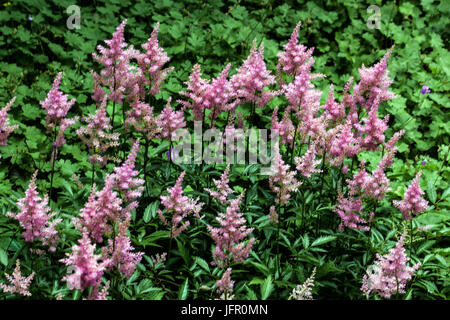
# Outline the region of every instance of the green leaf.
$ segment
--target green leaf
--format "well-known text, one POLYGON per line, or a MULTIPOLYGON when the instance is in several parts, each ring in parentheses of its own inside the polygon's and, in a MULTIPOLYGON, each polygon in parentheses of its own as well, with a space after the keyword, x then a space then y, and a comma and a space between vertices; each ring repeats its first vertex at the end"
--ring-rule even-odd
POLYGON ((210 273, 210 269, 208 263, 203 259, 199 257, 195 257, 195 262, 206 271, 209 273, 210 273))
POLYGON ((186 278, 185 282, 183 284, 180 288, 178 294, 178 300, 186 300, 188 295, 188 278, 186 278))
POLYGON ((430 177, 427 182, 427 194, 429 198, 429 200, 433 203, 437 202, 436 201, 437 195, 435 185, 434 183, 435 179, 433 179, 430 177))
POLYGON ((309 238, 307 234, 305 234, 302 238, 303 247, 306 249, 308 248, 310 243, 309 238))
POLYGON ((159 200, 157 200, 146 207, 143 218, 144 222, 147 223, 153 218, 156 216, 157 209, 159 206, 159 200))
POLYGON ((315 240, 311 245, 311 247, 315 246, 319 246, 332 241, 336 239, 336 236, 322 236, 315 240))
POLYGON ((262 300, 266 300, 270 295, 273 289, 273 284, 272 277, 270 274, 264 281, 261 285, 261 298, 262 300))
POLYGON ((0 248, 0 261, 3 265, 7 266, 8 264, 8 257, 7 253, 4 249, 0 248))

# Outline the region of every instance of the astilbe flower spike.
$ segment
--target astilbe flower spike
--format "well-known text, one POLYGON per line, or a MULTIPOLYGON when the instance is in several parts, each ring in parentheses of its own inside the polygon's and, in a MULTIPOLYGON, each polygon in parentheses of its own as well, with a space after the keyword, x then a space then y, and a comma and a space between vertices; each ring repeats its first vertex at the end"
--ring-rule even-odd
POLYGON ((0 110, 0 146, 4 146, 7 145, 7 141, 8 137, 14 130, 18 128, 18 125, 9 126, 9 120, 7 116, 7 113, 10 109, 16 98, 17 97, 13 97, 6 105, 5 107, 0 110))
POLYGON ((298 73, 300 66, 308 60, 312 55, 314 48, 306 49, 308 48, 298 43, 298 34, 301 23, 299 20, 291 35, 290 39, 288 43, 284 45, 285 51, 278 54, 279 61, 277 65, 277 70, 279 74, 282 69, 287 75, 292 76, 298 73))
POLYGON ((221 227, 215 228, 208 225, 207 227, 216 244, 216 247, 214 251, 214 259, 213 264, 223 268, 227 267, 231 261, 238 262, 243 262, 248 256, 255 239, 251 238, 246 245, 244 240, 253 230, 253 228, 247 228, 245 225, 246 220, 239 211, 239 206, 243 197, 243 193, 239 197, 230 201, 225 213, 220 212, 216 218, 221 227))
POLYGON ((393 295, 399 293, 405 293, 405 288, 408 281, 411 280, 412 276, 420 267, 422 263, 418 263, 411 267, 406 264, 410 259, 406 254, 404 246, 404 239, 406 234, 404 233, 398 241, 395 248, 391 249, 389 253, 385 255, 376 254, 375 269, 371 272, 367 271, 363 278, 361 290, 364 294, 368 295, 373 292, 377 294, 381 297, 389 299, 393 295))
POLYGON ((159 28, 159 21, 155 26, 147 43, 141 44, 146 53, 138 54, 136 58, 138 62, 140 68, 147 74, 149 78, 147 82, 150 86, 150 94, 155 95, 159 93, 162 83, 166 77, 168 73, 174 69, 174 67, 163 69, 163 67, 170 59, 165 51, 159 46, 157 37, 159 28))
POLYGON ((228 182, 229 184, 229 177, 228 177, 230 169, 230 165, 227 165, 226 169, 222 175, 221 176, 220 180, 213 179, 213 181, 218 191, 216 191, 209 189, 205 189, 209 194, 219 202, 222 204, 226 204, 228 195, 232 194, 233 190, 229 187, 228 182))
POLYGON ((358 129, 358 131, 362 137, 365 133, 365 137, 361 140, 361 146, 367 150, 373 151, 376 150, 379 145, 384 142, 385 138, 384 132, 388 129, 388 125, 389 115, 386 115, 384 119, 379 119, 377 115, 379 103, 379 98, 375 98, 374 104, 371 108, 369 112, 369 117, 362 120, 366 124, 363 126, 359 123, 354 126, 358 129))
POLYGON ((118 234, 114 240, 108 239, 108 246, 102 248, 102 258, 109 262, 106 266, 106 268, 108 271, 115 267, 125 276, 128 278, 134 273, 136 266, 141 260, 144 253, 142 252, 133 252, 135 248, 131 245, 131 241, 127 234, 128 229, 130 221, 130 217, 127 217, 127 219, 119 224, 118 229, 118 234))
POLYGON ((147 140, 149 140, 156 136, 161 130, 157 124, 156 118, 153 113, 153 107, 146 103, 142 102, 138 100, 131 103, 131 110, 126 111, 125 129, 128 130, 131 125, 136 131, 144 133, 147 140))
POLYGON ((282 93, 278 91, 263 91, 263 89, 270 85, 275 83, 275 77, 271 74, 270 70, 267 70, 264 60, 264 48, 262 42, 258 50, 255 38, 250 54, 247 59, 243 62, 242 66, 238 69, 236 74, 231 78, 231 82, 237 97, 243 102, 254 102, 258 107, 262 108, 274 97, 282 93))
POLYGON ((394 206, 395 206, 401 211, 403 219, 408 220, 412 219, 413 215, 417 215, 424 211, 428 208, 428 203, 422 196, 424 193, 420 187, 420 178, 422 174, 422 171, 419 171, 416 175, 413 181, 404 194, 404 199, 400 201, 393 201, 394 206))
POLYGON ((289 171, 289 165, 287 164, 285 165, 282 159, 279 148, 276 148, 275 153, 275 160, 271 169, 273 174, 269 178, 269 185, 271 189, 277 196, 274 202, 281 204, 286 204, 290 197, 290 193, 296 192, 301 184, 301 182, 297 181, 295 177, 297 173, 296 171, 289 171))
POLYGON ((119 133, 107 133, 112 127, 110 124, 110 120, 106 113, 106 105, 107 99, 105 97, 100 108, 98 109, 94 115, 89 115, 85 120, 87 126, 80 127, 76 132, 79 137, 85 145, 89 148, 91 154, 89 161, 93 164, 99 163, 103 166, 108 162, 106 161, 114 159, 106 155, 102 156, 110 147, 119 146, 119 133))
POLYGON ((87 233, 84 233, 78 244, 73 246, 71 253, 66 253, 67 257, 59 261, 72 268, 73 273, 69 274, 61 279, 66 282, 71 290, 75 289, 82 290, 92 287, 98 287, 106 267, 110 261, 107 260, 99 261, 102 256, 95 254, 95 244, 92 244, 87 233))
POLYGON ((192 109, 194 116, 195 121, 203 121, 203 112, 205 108, 206 108, 204 104, 205 94, 209 86, 209 82, 201 77, 201 68, 199 64, 195 64, 192 72, 189 77, 189 81, 184 83, 188 86, 186 91, 180 91, 179 94, 184 96, 193 101, 192 102, 181 100, 177 100, 177 102, 183 105, 183 109, 192 109))
POLYGON ((42 200, 38 193, 36 183, 37 171, 35 171, 23 198, 19 199, 17 204, 20 209, 19 214, 8 212, 7 215, 19 221, 21 226, 26 230, 22 233, 26 242, 31 242, 37 239, 41 240, 44 245, 50 245, 50 251, 56 251, 55 245, 59 242, 59 236, 55 226, 62 221, 59 219, 49 220, 57 214, 53 212, 49 214, 51 210, 48 206, 48 198, 46 194, 42 200))
POLYGON ((22 276, 20 268, 20 261, 18 258, 16 261, 16 266, 13 273, 11 275, 5 274, 6 277, 11 284, 12 285, 6 285, 0 282, 0 287, 4 292, 8 292, 13 294, 17 293, 25 296, 29 296, 33 295, 29 291, 29 286, 34 277, 35 273, 33 272, 27 277, 22 276))
POLYGON ((328 93, 328 98, 324 107, 326 114, 327 112, 327 117, 337 123, 338 123, 343 119, 345 118, 345 108, 343 103, 338 103, 335 101, 334 94, 334 88, 333 84, 330 84, 329 95, 328 93))
POLYGON ((313 300, 312 293, 311 294, 312 289, 314 286, 314 279, 316 271, 316 267, 314 267, 310 277, 301 285, 299 285, 295 288, 293 290, 289 299, 300 300, 313 300))
POLYGON ((269 210, 269 219, 270 223, 277 224, 279 220, 278 213, 277 214, 275 206, 272 205, 269 210))
POLYGON ((361 218, 363 206, 362 200, 351 197, 345 199, 342 194, 339 194, 338 199, 338 203, 335 209, 335 211, 341 219, 341 223, 340 223, 338 228, 340 232, 343 232, 345 226, 346 227, 359 230, 366 231, 370 229, 367 225, 373 219, 374 213, 370 213, 369 222, 362 218, 361 218))
POLYGON ((48 93, 46 99, 42 101, 40 101, 40 105, 45 109, 46 113, 46 125, 49 131, 56 127, 67 114, 70 108, 72 107, 76 100, 72 99, 68 102, 68 96, 62 93, 59 89, 60 84, 63 74, 61 71, 56 77, 53 83, 52 88, 48 93))
POLYGON ((91 292, 87 299, 88 300, 109 300, 107 299, 108 293, 108 291, 110 287, 110 282, 109 279, 103 287, 101 291, 99 291, 99 286, 94 287, 91 292))
POLYGON ((119 167, 114 168, 114 172, 115 184, 116 188, 123 194, 126 201, 133 200, 140 197, 144 189, 143 185, 145 182, 144 180, 137 177, 139 171, 134 170, 137 153, 139 150, 139 141, 137 140, 133 145, 131 151, 128 156, 126 161, 119 167))
POLYGON ((294 142, 295 128, 292 122, 289 117, 290 110, 288 107, 284 112, 282 121, 278 122, 277 120, 278 116, 278 108, 276 107, 272 114, 271 126, 271 130, 277 130, 280 137, 280 144, 288 144, 292 147, 294 142))
POLYGON ((318 169, 317 167, 321 162, 321 160, 316 160, 317 148, 316 142, 314 140, 309 146, 305 154, 301 157, 295 157, 296 168, 298 172, 299 172, 305 177, 309 177, 314 173, 320 173, 322 169, 318 169))
MULTIPOLYGON (((186 218, 192 212, 196 217, 200 218, 199 213, 204 203, 198 203, 198 199, 192 199, 184 195, 183 194, 182 183, 185 175, 185 171, 183 171, 178 178, 174 187, 166 190, 169 192, 169 196, 160 196, 161 202, 166 209, 171 215, 171 238, 175 238, 184 230, 190 225, 189 221, 184 222, 184 224, 180 226, 179 225, 185 217, 186 218)), ((168 224, 168 222, 161 210, 157 210, 161 220, 164 224, 168 224)))
POLYGON ((232 294, 233 291, 234 281, 231 280, 231 274, 232 268, 227 268, 227 269, 222 276, 221 280, 216 281, 217 291, 219 293, 221 293, 220 299, 223 300, 231 300, 235 297, 232 294))
POLYGON ((159 136, 160 138, 165 139, 171 140, 176 130, 186 127, 186 122, 184 120, 184 116, 182 111, 177 111, 173 110, 171 106, 170 107, 171 98, 169 98, 166 106, 158 117, 156 121, 158 127, 161 128, 159 136))
POLYGON ((378 99, 378 104, 395 98, 395 94, 387 89, 392 84, 392 80, 388 76, 389 70, 387 70, 387 63, 389 58, 392 53, 393 47, 392 47, 377 64, 372 67, 367 68, 363 65, 359 70, 360 82, 353 87, 353 96, 358 103, 369 112, 376 105, 375 100, 378 99))
MULTIPOLYGON (((96 47, 101 56, 96 53, 92 54, 93 58, 104 67, 100 75, 92 71, 94 82, 93 98, 99 106, 104 99, 106 94, 104 87, 109 87, 109 98, 116 103, 122 104, 125 92, 132 92, 135 88, 136 82, 141 79, 140 72, 130 65, 130 59, 135 58, 138 53, 132 46, 126 49, 127 45, 124 40, 124 30, 127 20, 125 19, 116 29, 111 39, 105 41, 107 48, 100 45, 96 47)), ((130 101, 137 97, 130 95, 130 101)))

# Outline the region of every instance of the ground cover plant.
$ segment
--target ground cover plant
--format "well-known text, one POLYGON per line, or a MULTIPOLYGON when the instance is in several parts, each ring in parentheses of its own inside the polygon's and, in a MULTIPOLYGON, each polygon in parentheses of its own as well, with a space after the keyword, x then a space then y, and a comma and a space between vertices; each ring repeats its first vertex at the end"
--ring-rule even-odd
POLYGON ((448 49, 448 4, 436 1, 373 3, 381 8, 381 28, 368 28, 368 3, 348 1, 265 3, 246 1, 176 2, 168 1, 99 2, 67 10, 73 3, 32 1, 5 2, 1 11, 0 114, 0 298, 9 299, 448 299, 448 218, 449 202, 448 49), (228 138, 251 136, 252 129, 266 129, 280 136, 267 144, 270 151, 269 171, 264 171, 267 163, 251 163, 250 157, 262 152, 248 141, 233 146, 247 155, 245 163, 216 161, 221 145, 230 146, 228 138), (194 133, 192 161, 187 162, 178 133, 194 133), (204 133, 198 142, 194 134, 198 128, 204 133))

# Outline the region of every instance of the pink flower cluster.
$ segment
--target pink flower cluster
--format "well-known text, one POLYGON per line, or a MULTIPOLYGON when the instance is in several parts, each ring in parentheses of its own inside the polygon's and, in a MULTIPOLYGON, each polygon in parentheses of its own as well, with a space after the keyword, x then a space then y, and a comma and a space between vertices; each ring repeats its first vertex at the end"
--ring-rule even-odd
POLYGON ((240 203, 244 194, 242 194, 237 198, 229 201, 229 205, 226 210, 226 213, 219 213, 216 219, 219 223, 221 227, 215 228, 208 225, 207 227, 216 244, 216 247, 214 251, 214 260, 213 264, 217 265, 222 268, 227 267, 231 261, 238 262, 243 262, 248 256, 255 239, 251 238, 246 244, 244 240, 253 230, 253 228, 247 228, 244 224, 246 221, 241 212, 238 212, 240 203))
POLYGON ((273 173, 269 178, 269 185, 271 189, 278 196, 275 200, 276 203, 285 204, 287 203, 289 199, 292 192, 296 192, 301 184, 294 176, 298 173, 295 171, 289 171, 289 165, 287 164, 285 165, 282 159, 279 148, 276 148, 275 155, 275 161, 272 168, 273 173))
POLYGON ((298 22, 291 35, 290 39, 288 43, 284 45, 285 51, 278 53, 279 61, 277 67, 277 72, 280 76, 282 69, 286 74, 290 76, 294 76, 298 73, 300 68, 312 55, 314 48, 307 49, 306 47, 298 43, 298 32, 302 22, 298 22))
POLYGON ((316 160, 317 148, 316 142, 314 140, 309 146, 305 154, 301 157, 297 157, 294 159, 296 164, 296 168, 298 172, 299 172, 305 177, 309 177, 314 173, 320 173, 322 169, 317 169, 317 167, 321 162, 321 160, 316 160))
POLYGON ((33 295, 29 291, 29 286, 34 277, 35 273, 33 272, 27 277, 22 276, 20 268, 20 260, 16 260, 16 267, 12 275, 5 274, 6 277, 11 284, 12 285, 6 285, 0 282, 0 287, 4 292, 8 292, 13 294, 17 293, 25 296, 29 296, 33 295))
POLYGON ((377 259, 375 262, 375 269, 367 272, 363 277, 361 290, 364 294, 368 295, 372 292, 377 294, 381 297, 389 299, 393 295, 399 293, 405 293, 405 289, 407 282, 411 279, 413 274, 420 268, 421 264, 418 263, 411 267, 406 264, 410 260, 405 253, 404 243, 405 233, 400 238, 396 245, 396 247, 390 250, 389 254, 383 255, 377 254, 377 259))
POLYGON ((338 203, 335 209, 335 211, 341 219, 341 222, 338 227, 340 232, 343 232, 345 226, 349 228, 366 231, 370 229, 367 224, 371 222, 374 216, 373 212, 371 213, 368 221, 360 217, 363 215, 363 204, 361 199, 357 199, 352 197, 346 198, 345 199, 341 193, 338 197, 338 203))
POLYGON ((413 215, 417 215, 424 211, 428 208, 428 203, 422 196, 424 193, 420 187, 420 178, 422 173, 420 170, 416 175, 413 181, 404 194, 404 199, 400 201, 393 201, 394 206, 395 206, 402 212, 403 219, 408 220, 412 219, 413 215))
POLYGON ((102 156, 110 147, 119 146, 119 133, 107 133, 112 127, 110 124, 110 120, 106 113, 106 107, 107 99, 105 97, 100 108, 96 112, 94 115, 89 115, 85 120, 87 125, 79 128, 76 132, 79 137, 85 145, 89 148, 91 154, 89 161, 94 164, 99 163, 103 166, 108 162, 106 161, 114 159, 106 155, 102 156))
POLYGON ((182 111, 174 111, 170 105, 171 99, 169 99, 166 106, 156 120, 156 126, 161 129, 160 130, 159 138, 171 140, 176 130, 186 127, 186 122, 184 120, 184 116, 182 111))
POLYGON ((41 106, 45 109, 46 113, 46 124, 49 131, 56 127, 67 114, 69 110, 75 102, 75 98, 68 101, 68 96, 62 93, 59 89, 60 84, 63 74, 61 71, 56 77, 53 83, 52 88, 48 93, 46 99, 40 102, 41 106))
POLYGON ((167 54, 163 49, 159 46, 157 37, 159 28, 159 21, 155 26, 147 43, 141 44, 146 53, 138 54, 136 58, 138 62, 139 66, 146 75, 147 73, 149 79, 145 81, 146 85, 148 83, 150 87, 150 94, 155 95, 159 93, 162 83, 166 77, 168 73, 174 69, 173 67, 163 69, 163 67, 170 59, 167 54))
POLYGON ((233 194, 233 190, 228 186, 229 179, 228 177, 230 169, 230 165, 227 165, 226 169, 222 175, 221 176, 220 180, 213 179, 213 181, 218 191, 216 191, 209 189, 205 189, 211 196, 211 197, 215 198, 218 202, 222 204, 226 204, 228 200, 227 201, 228 195, 233 194))
MULTIPOLYGON (((185 175, 185 171, 183 171, 177 180, 175 186, 172 188, 167 189, 169 196, 160 196, 161 202, 171 216, 171 238, 175 238, 190 225, 189 221, 184 222, 180 227, 179 225, 183 219, 192 213, 197 217, 200 218, 199 213, 204 203, 198 203, 198 199, 192 199, 184 195, 183 194, 182 183, 185 175)), ((158 210, 159 217, 164 224, 169 224, 162 211, 158 210)))
POLYGON ((41 240, 44 245, 50 245, 50 251, 56 251, 55 245, 59 242, 59 236, 57 231, 55 228, 57 224, 61 222, 61 219, 55 219, 52 221, 49 220, 54 217, 56 213, 48 213, 52 210, 48 206, 48 198, 46 194, 42 200, 38 194, 36 184, 37 170, 33 175, 33 176, 25 193, 25 197, 18 200, 17 204, 20 209, 19 214, 8 212, 7 215, 19 221, 21 226, 26 230, 22 233, 26 242, 31 242, 37 239, 41 240))
POLYGON ((264 60, 264 46, 262 42, 258 50, 255 39, 249 56, 247 58, 234 76, 231 77, 231 84, 235 91, 235 95, 243 102, 254 102, 258 107, 262 108, 274 97, 282 93, 278 91, 262 90, 272 84, 276 83, 275 78, 271 73, 271 71, 266 69, 266 66, 264 60))
POLYGON ((75 289, 82 290, 92 287, 98 287, 101 282, 101 278, 109 262, 108 260, 101 261, 101 255, 95 254, 95 244, 92 244, 90 239, 87 233, 84 233, 82 237, 79 241, 79 245, 73 245, 71 253, 66 253, 67 257, 59 261, 70 267, 72 273, 63 277, 62 281, 66 281, 71 290, 75 289))
POLYGON ((231 294, 233 291, 234 281, 231 280, 231 273, 232 269, 231 268, 227 268, 227 269, 222 276, 221 280, 216 281, 217 291, 218 293, 222 293, 220 297, 221 300, 232 300, 234 296, 231 294))
POLYGON ((14 96, 6 105, 5 107, 0 110, 0 146, 5 146, 7 143, 8 136, 16 129, 18 128, 18 125, 9 126, 9 120, 7 116, 7 113, 10 109, 16 98, 14 96))

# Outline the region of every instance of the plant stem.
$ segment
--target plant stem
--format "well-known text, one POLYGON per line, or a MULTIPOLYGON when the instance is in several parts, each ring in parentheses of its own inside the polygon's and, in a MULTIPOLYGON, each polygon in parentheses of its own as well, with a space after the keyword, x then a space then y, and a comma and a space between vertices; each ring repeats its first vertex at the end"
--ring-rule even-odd
POLYGON ((54 136, 53 141, 52 145, 53 149, 51 157, 52 166, 51 177, 50 186, 49 197, 50 202, 52 198, 53 181, 54 173, 54 169, 56 160, 57 152, 57 147, 53 145, 54 142, 55 144, 56 138, 56 126, 53 131, 54 131, 53 136, 54 136))

